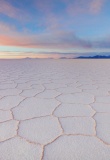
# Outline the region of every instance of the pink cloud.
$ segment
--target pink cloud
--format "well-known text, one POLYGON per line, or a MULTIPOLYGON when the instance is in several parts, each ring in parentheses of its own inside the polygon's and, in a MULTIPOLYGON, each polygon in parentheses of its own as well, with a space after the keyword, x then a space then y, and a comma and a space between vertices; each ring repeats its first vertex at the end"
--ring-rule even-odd
POLYGON ((75 1, 67 0, 69 1, 65 0, 61 0, 65 3, 66 3, 67 7, 67 11, 70 15, 74 15, 78 14, 87 13, 96 14, 100 12, 105 2, 105 0, 73 0, 75 1))
POLYGON ((19 16, 17 15, 19 11, 20 10, 16 8, 9 3, 4 0, 1 0, 0 3, 0 13, 4 14, 12 18, 15 18, 19 16))
MULTIPOLYGON (((10 32, 12 34, 0 34, 0 46, 13 46, 29 48, 47 49, 64 49, 62 50, 71 49, 91 49, 89 50, 93 49, 102 48, 102 49, 106 48, 110 48, 110 40, 109 38, 101 39, 93 41, 87 41, 83 39, 81 39, 72 32, 64 31, 55 31, 51 33, 39 34, 33 35, 27 34, 23 34, 17 33, 15 30, 14 34, 10 32)), ((7 30, 9 29, 7 28, 6 28, 7 30)))
POLYGON ((92 0, 90 4, 90 12, 95 14, 100 12, 102 8, 105 1, 106 0, 92 0))
POLYGON ((84 48, 90 48, 91 46, 89 42, 80 39, 72 32, 57 31, 57 32, 41 34, 33 35, 27 35, 25 34, 23 35, 16 32, 14 34, 10 34, 4 35, 6 34, 0 34, 0 45, 3 46, 17 46, 31 48, 56 48, 54 49, 61 48, 77 48, 75 47, 84 48))
POLYGON ((54 30, 59 28, 60 26, 60 22, 59 24, 60 18, 60 14, 59 17, 53 12, 54 5, 54 1, 50 0, 46 0, 42 2, 43 1, 38 0, 36 2, 35 0, 35 5, 37 10, 40 11, 38 12, 44 16, 41 16, 39 24, 40 22, 41 24, 41 25, 45 26, 46 30, 54 30))
POLYGON ((5 0, 0 0, 0 13, 1 13, 9 17, 19 20, 25 20, 29 18, 30 17, 28 13, 26 13, 22 10, 18 8, 17 8, 7 1, 5 0))
POLYGON ((3 33, 5 34, 10 33, 15 31, 16 29, 14 25, 10 25, 6 23, 2 22, 0 22, 0 33, 4 34, 3 33))

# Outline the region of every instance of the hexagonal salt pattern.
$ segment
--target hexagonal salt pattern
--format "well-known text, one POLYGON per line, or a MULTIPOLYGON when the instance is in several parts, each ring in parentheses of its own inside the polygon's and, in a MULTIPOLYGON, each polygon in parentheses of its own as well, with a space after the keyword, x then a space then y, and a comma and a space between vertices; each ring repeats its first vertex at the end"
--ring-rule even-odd
POLYGON ((19 84, 17 86, 18 89, 24 89, 22 90, 27 89, 31 89, 31 84, 23 83, 19 84))
POLYGON ((9 96, 5 97, 0 100, 0 109, 8 110, 17 106, 24 98, 18 95, 16 96, 9 96))
POLYGON ((54 98, 58 96, 59 94, 60 96, 60 93, 54 90, 45 90, 44 92, 40 93, 37 95, 35 96, 37 97, 44 98, 45 100, 45 98, 49 99, 50 98, 54 98))
POLYGON ((18 89, 14 88, 16 89, 8 89, 0 90, 0 96, 4 97, 5 96, 11 96, 18 95, 23 91, 18 89))
POLYGON ((32 89, 27 89, 29 90, 25 90, 19 95, 26 97, 33 97, 39 93, 43 91, 42 90, 32 89))
POLYGON ((24 139, 18 138, 15 138, 11 139, 7 141, 1 143, 0 145, 0 149, 1 153, 0 154, 0 159, 3 160, 37 160, 35 159, 39 160, 41 159, 42 151, 42 150, 41 146, 36 144, 36 145, 25 141, 24 139))
POLYGON ((94 102, 94 96, 90 95, 92 94, 82 93, 77 93, 73 94, 67 94, 59 96, 57 99, 63 103, 77 103, 88 104, 94 102))
POLYGON ((13 112, 15 119, 19 120, 23 120, 32 118, 44 116, 51 115, 55 108, 60 104, 57 100, 53 99, 47 99, 33 98, 29 98, 25 100, 19 105, 19 106, 13 109, 13 112))
POLYGON ((110 64, 109 60, 71 60, 29 59, 24 59, 20 60, 0 60, 0 160, 99 160, 110 160, 110 64))
POLYGON ((60 106, 59 104, 59 108, 58 106, 54 113, 55 116, 60 117, 68 117, 75 116, 73 117, 77 116, 81 117, 88 116, 86 117, 91 116, 95 113, 94 111, 89 105, 77 104, 61 104, 60 106))
POLYGON ((95 123, 93 119, 91 118, 83 117, 79 118, 81 117, 70 117, 66 118, 60 118, 60 121, 62 126, 64 130, 64 133, 69 134, 76 134, 91 135, 95 135, 95 123))
POLYGON ((45 117, 41 118, 38 118, 22 122, 20 125, 19 129, 19 133, 18 134, 23 137, 33 142, 39 143, 42 144, 46 144, 52 141, 58 137, 60 134, 61 136, 61 129, 60 127, 57 119, 52 117, 45 117))
POLYGON ((10 120, 12 121, 3 122, 5 123, 0 123, 0 142, 8 139, 13 137, 17 134, 18 122, 14 120, 10 120))
POLYGON ((2 122, 12 119, 12 115, 10 111, 6 111, 0 110, 0 122, 2 122))
POLYGON ((101 139, 106 143, 110 145, 110 113, 97 113, 94 118, 95 118, 97 125, 96 129, 97 135, 100 139, 101 139))
POLYGON ((109 112, 110 114, 110 104, 104 103, 95 103, 91 104, 91 105, 95 111, 96 110, 98 112, 103 112, 108 113, 109 112))
POLYGON ((43 160, 74 160, 96 160, 98 159, 103 160, 110 159, 110 147, 105 145, 96 138, 95 137, 79 136, 64 136, 57 139, 57 140, 50 144, 46 146, 44 154, 44 156, 43 160))

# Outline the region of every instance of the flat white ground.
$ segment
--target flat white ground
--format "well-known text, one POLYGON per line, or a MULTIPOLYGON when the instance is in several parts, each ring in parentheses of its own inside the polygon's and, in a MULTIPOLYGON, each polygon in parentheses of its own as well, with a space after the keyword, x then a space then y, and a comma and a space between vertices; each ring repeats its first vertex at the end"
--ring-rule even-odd
POLYGON ((0 160, 110 160, 110 60, 63 60, 26 59, 22 60, 0 60, 0 160))

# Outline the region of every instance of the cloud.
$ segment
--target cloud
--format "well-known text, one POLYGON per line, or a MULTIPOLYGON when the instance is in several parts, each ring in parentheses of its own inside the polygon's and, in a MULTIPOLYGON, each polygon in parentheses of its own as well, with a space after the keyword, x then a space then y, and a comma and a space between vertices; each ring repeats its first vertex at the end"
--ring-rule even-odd
POLYGON ((19 20, 26 20, 30 18, 30 15, 25 11, 18 8, 14 6, 9 2, 5 0, 0 0, 0 13, 5 15, 11 18, 13 18, 19 20))
MULTIPOLYGON (((96 40, 90 41, 89 39, 88 41, 80 38, 73 32, 71 31, 62 31, 58 30, 58 31, 51 32, 38 34, 33 35, 29 34, 22 34, 15 31, 14 30, 14 34, 10 32, 9 33, 11 34, 4 34, 0 33, 0 46, 14 46, 26 48, 46 49, 60 49, 64 50, 64 49, 68 50, 75 49, 81 50, 81 49, 85 50, 84 49, 91 51, 89 50, 100 49, 110 49, 110 38, 104 38, 96 40)), ((7 26, 3 29, 7 31, 8 31, 9 29, 9 32, 11 27, 7 27, 7 26)), ((3 28, 4 24, 2 24, 1 23, 0 28, 3 28)))
POLYGON ((90 4, 90 12, 96 14, 100 12, 102 8, 104 3, 105 3, 105 0, 92 0, 90 4))
POLYGON ((93 46, 92 44, 93 48, 105 48, 107 48, 105 49, 110 48, 110 38, 105 38, 103 39, 102 39, 98 41, 98 40, 93 42, 93 46))
MULTIPOLYGON (((87 13, 96 14, 100 12, 106 0, 58 0, 60 1, 52 0, 47 0, 43 1, 39 0, 32 0, 31 2, 28 0, 14 2, 14 0, 0 0, 0 13, 5 15, 15 20, 22 21, 24 25, 25 24, 28 22, 32 23, 30 25, 40 28, 40 27, 45 28, 46 31, 52 30, 51 31, 63 28, 69 27, 70 22, 73 26, 74 22, 73 15, 81 14, 83 13, 87 13), (27 6, 26 4, 27 1, 27 6), (13 5, 16 4, 18 5, 13 5), (58 14, 57 12, 58 9, 58 14)), ((18 24, 21 25, 23 24, 18 24)))
POLYGON ((5 0, 1 0, 0 3, 0 13, 1 13, 8 16, 12 18, 18 18, 18 14, 20 11, 20 9, 18 9, 15 7, 10 4, 12 3, 10 3, 5 0))
POLYGON ((17 33, 11 34, 13 35, 8 35, 0 34, 0 45, 9 46, 17 46, 31 48, 78 48, 76 47, 83 48, 90 48, 91 46, 91 44, 87 41, 81 39, 76 36, 73 32, 67 31, 55 31, 57 32, 48 33, 33 35, 25 35, 17 33))
MULTIPOLYGON (((43 25, 47 31, 50 30, 55 30, 59 28, 61 26, 60 21, 61 20, 60 17, 62 18, 64 17, 60 15, 62 14, 57 15, 57 11, 55 9, 54 11, 56 4, 58 8, 58 4, 60 4, 54 0, 53 1, 51 0, 46 0, 44 1, 39 0, 35 1, 35 4, 37 12, 42 16, 40 16, 39 25, 40 23, 42 27, 43 25)), ((59 1, 60 3, 60 0, 59 1)))
POLYGON ((67 0, 69 1, 65 0, 61 0, 64 1, 66 3, 67 7, 67 12, 71 15, 73 15, 85 13, 88 14, 86 13, 92 14, 96 14, 100 13, 103 6, 106 0, 73 0, 75 1, 67 0))
POLYGON ((14 6, 14 4, 12 0, 0 0, 0 13, 12 18, 19 20, 24 20, 24 22, 27 18, 29 20, 28 16, 32 18, 30 20, 34 22, 24 25, 21 23, 17 26, 19 29, 18 33, 14 25, 18 25, 16 23, 10 24, 2 22, 0 22, 0 45, 3 46, 14 46, 30 48, 58 49, 56 48, 63 49, 68 49, 75 48, 80 49, 105 48, 110 48, 109 42, 110 42, 109 40, 105 40, 99 41, 101 40, 91 42, 91 41, 83 39, 77 36, 76 32, 74 30, 74 20, 78 20, 73 17, 72 16, 76 14, 88 13, 93 14, 99 14, 105 2, 105 0, 58 0, 60 1, 52 0, 47 0, 43 1, 39 0, 32 0, 32 5, 29 9, 29 5, 26 9, 25 3, 24 2, 28 1, 29 3, 29 0, 25 0, 22 2, 17 2, 18 6, 23 6, 18 8, 14 6), (35 7, 33 12, 32 8, 35 3, 35 7), (69 27, 73 29, 73 31, 69 31, 69 27), (37 13, 34 15, 32 13, 37 13), (58 9, 58 14, 57 11, 57 7, 58 9), (28 15, 27 13, 26 11, 28 11, 28 15), (23 31, 23 27, 25 28, 23 31), (59 6, 57 5, 60 4, 59 6), (35 35, 34 33, 35 30, 35 35))
POLYGON ((7 51, 3 51, 5 52, 0 52, 0 59, 3 58, 7 58, 5 59, 10 58, 24 58, 28 57, 33 58, 50 58, 54 59, 52 58, 57 59, 67 59, 67 58, 71 59, 77 57, 79 54, 79 56, 82 54, 78 53, 80 54, 74 53, 70 53, 66 52, 68 53, 54 52, 18 52, 14 51, 16 52, 9 51, 11 52, 7 51))
POLYGON ((16 31, 16 27, 13 25, 8 24, 3 22, 0 22, 0 35, 1 33, 4 34, 10 33, 16 31))
POLYGON ((103 52, 102 49, 100 53, 100 51, 88 52, 84 53, 86 52, 77 52, 79 53, 75 52, 69 53, 70 52, 65 53, 67 52, 64 53, 60 52, 25 52, 17 51, 19 52, 15 51, 15 52, 10 51, 10 52, 8 51, 0 52, 0 59, 11 59, 15 58, 13 59, 29 58, 42 58, 57 59, 73 59, 80 56, 88 56, 103 55, 110 55, 110 50, 106 52, 103 52))

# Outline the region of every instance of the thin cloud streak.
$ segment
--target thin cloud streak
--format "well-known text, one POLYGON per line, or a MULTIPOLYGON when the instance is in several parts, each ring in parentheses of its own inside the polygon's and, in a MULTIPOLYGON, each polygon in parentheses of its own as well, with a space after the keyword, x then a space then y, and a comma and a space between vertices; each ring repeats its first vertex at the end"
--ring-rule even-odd
POLYGON ((90 48, 91 46, 91 44, 90 43, 79 38, 72 32, 68 32, 58 31, 51 34, 50 33, 37 35, 22 35, 18 34, 14 35, 0 35, 0 45, 9 46, 16 46, 34 48, 52 48, 73 48, 77 47, 82 48, 90 48))
POLYGON ((34 53, 32 52, 0 52, 0 59, 17 59, 32 58, 38 58, 43 59, 41 58, 56 59, 73 59, 83 55, 84 56, 94 56, 98 54, 99 55, 110 55, 110 49, 109 52, 98 52, 100 53, 95 52, 91 53, 93 52, 89 53, 91 52, 83 53, 69 53, 53 52, 37 52, 39 53, 35 52, 34 53))
MULTIPOLYGON (((92 41, 82 39, 77 36, 76 35, 75 33, 68 31, 55 31, 57 32, 41 34, 33 35, 26 34, 22 35, 16 32, 13 32, 15 33, 11 35, 11 34, 6 35, 4 34, 0 34, 0 46, 15 46, 29 48, 42 48, 47 49, 51 48, 56 49, 64 49, 62 48, 68 49, 77 48, 81 49, 81 48, 85 49, 104 48, 110 48, 110 39, 108 38, 101 39, 92 41)), ((6 26, 7 27, 3 29, 5 30, 9 30, 11 29, 6 26)), ((1 26, 3 25, 0 26, 1 28, 5 25, 1 26)))
POLYGON ((84 13, 88 14, 86 13, 91 14, 96 14, 100 13, 106 0, 73 0, 75 1, 67 0, 61 0, 64 1, 66 3, 67 7, 67 12, 71 15, 75 15, 84 13))
POLYGON ((28 21, 31 17, 31 15, 27 12, 18 8, 14 6, 10 3, 9 2, 9 1, 4 0, 0 0, 0 13, 7 16, 16 20, 19 20, 23 22, 23 21, 27 21, 28 18, 28 21))

